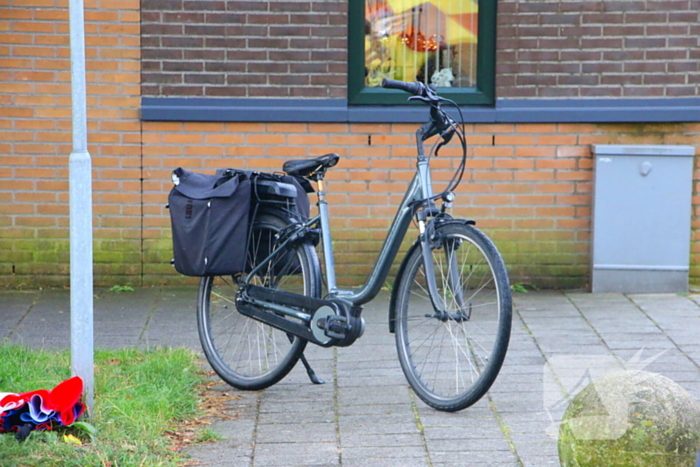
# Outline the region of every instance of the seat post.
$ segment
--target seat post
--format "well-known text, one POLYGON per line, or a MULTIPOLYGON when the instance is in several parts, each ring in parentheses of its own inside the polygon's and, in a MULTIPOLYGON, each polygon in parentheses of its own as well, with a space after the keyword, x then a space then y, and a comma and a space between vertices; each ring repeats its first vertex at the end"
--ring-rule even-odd
POLYGON ((334 295, 338 292, 335 274, 335 268, 332 244, 330 232, 328 204, 327 206, 325 189, 323 179, 323 172, 316 173, 318 188, 318 205, 320 218, 325 270, 328 290, 328 295, 334 295))

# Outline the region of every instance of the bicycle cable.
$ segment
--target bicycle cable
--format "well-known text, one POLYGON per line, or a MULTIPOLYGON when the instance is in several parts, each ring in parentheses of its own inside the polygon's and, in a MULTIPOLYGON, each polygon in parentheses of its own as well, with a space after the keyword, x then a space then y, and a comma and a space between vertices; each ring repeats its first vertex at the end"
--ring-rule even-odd
MULTIPOLYGON (((460 120, 459 124, 453 120, 454 124, 461 126, 461 132, 459 128, 455 128, 455 133, 459 139, 462 150, 462 157, 460 163, 448 185, 448 189, 446 191, 455 191, 462 179, 466 165, 466 154, 467 150, 465 134, 464 118, 460 108, 454 101, 442 98, 444 101, 454 106, 457 110, 460 116, 460 120)), ((450 118, 448 114, 443 110, 441 108, 441 112, 450 118)))
MULTIPOLYGON (((447 102, 455 107, 459 113, 460 119, 459 123, 454 121, 442 108, 438 107, 441 116, 444 120, 453 122, 449 129, 454 129, 454 133, 459 139, 462 150, 462 156, 460 162, 448 184, 446 189, 434 196, 418 201, 422 203, 429 201, 434 201, 442 197, 447 193, 454 192, 462 181, 464 172, 466 167, 467 143, 466 144, 464 118, 461 109, 453 100, 440 97, 441 101, 447 102)), ((434 153, 437 158, 437 149, 442 141, 439 137, 431 148, 428 158, 431 158, 434 153)))

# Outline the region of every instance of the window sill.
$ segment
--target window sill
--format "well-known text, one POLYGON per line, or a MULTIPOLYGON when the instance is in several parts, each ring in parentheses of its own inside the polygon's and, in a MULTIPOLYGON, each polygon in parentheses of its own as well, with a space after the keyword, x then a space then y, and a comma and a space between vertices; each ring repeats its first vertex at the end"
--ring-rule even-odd
MULTIPOLYGON (((227 98, 176 98, 142 97, 141 106, 141 120, 146 121, 258 122, 317 122, 340 123, 421 123, 427 120, 427 112, 424 105, 394 106, 349 106, 345 99, 249 99, 227 98)), ((466 123, 585 123, 640 122, 700 122, 700 98, 611 99, 498 99, 495 106, 461 106, 466 123)))

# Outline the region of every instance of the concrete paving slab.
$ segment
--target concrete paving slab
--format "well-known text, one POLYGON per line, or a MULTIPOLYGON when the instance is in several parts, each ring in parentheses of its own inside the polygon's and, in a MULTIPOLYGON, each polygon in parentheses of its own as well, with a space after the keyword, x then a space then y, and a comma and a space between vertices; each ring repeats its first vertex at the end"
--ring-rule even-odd
MULTIPOLYGON (((558 422, 566 407, 565 390, 581 390, 572 386, 586 370, 605 372, 636 364, 669 377, 684 387, 697 402, 700 396, 700 295, 644 294, 633 295, 541 291, 514 295, 513 333, 503 370, 487 395, 470 408, 457 413, 440 413, 422 403, 409 389, 398 362, 394 337, 387 330, 388 293, 384 292, 363 312, 368 324, 365 336, 349 348, 326 349, 310 345, 305 354, 326 385, 312 385, 300 364, 282 382, 262 392, 240 392, 222 383, 209 391, 236 395, 240 397, 227 403, 223 419, 212 420, 211 428, 222 436, 219 441, 186 448, 193 461, 204 466, 402 466, 452 466, 527 467, 558 466, 556 439, 558 422), (547 371, 559 375, 561 385, 551 394, 545 391, 547 371)), ((164 346, 187 346, 201 354, 196 325, 196 287, 152 288, 117 293, 102 289, 95 291, 95 336, 97 348, 164 346)), ((0 312, 5 319, 0 332, 6 341, 36 348, 68 349, 70 337, 70 302, 68 289, 0 291, 0 312)))

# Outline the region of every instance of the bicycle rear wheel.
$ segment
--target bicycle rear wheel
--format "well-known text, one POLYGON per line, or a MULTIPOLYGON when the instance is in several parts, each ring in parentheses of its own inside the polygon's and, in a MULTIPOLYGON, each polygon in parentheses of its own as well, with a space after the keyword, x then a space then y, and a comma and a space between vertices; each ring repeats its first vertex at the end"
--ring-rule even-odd
MULTIPOLYGON (((197 311, 199 337, 206 357, 212 367, 221 378, 233 387, 244 390, 260 390, 275 384, 287 375, 297 362, 306 346, 306 341, 241 314, 237 311, 235 303, 239 287, 231 277, 203 277, 200 282, 197 311)), ((258 285, 315 297, 321 297, 320 267, 313 245, 302 241, 282 251, 267 262, 251 283, 258 285)), ((257 215, 252 227, 246 270, 250 271, 273 251, 276 239, 275 235, 289 223, 284 218, 270 213, 257 215)))
POLYGON ((506 269, 496 247, 483 233, 470 225, 454 223, 437 227, 437 247, 432 252, 433 264, 439 295, 437 301, 441 309, 436 311, 431 302, 428 291, 421 248, 414 248, 407 259, 397 289, 395 338, 401 366, 412 389, 427 404, 439 410, 450 411, 462 410, 478 401, 489 389, 497 376, 505 356, 510 336, 512 313, 512 302, 506 269))

